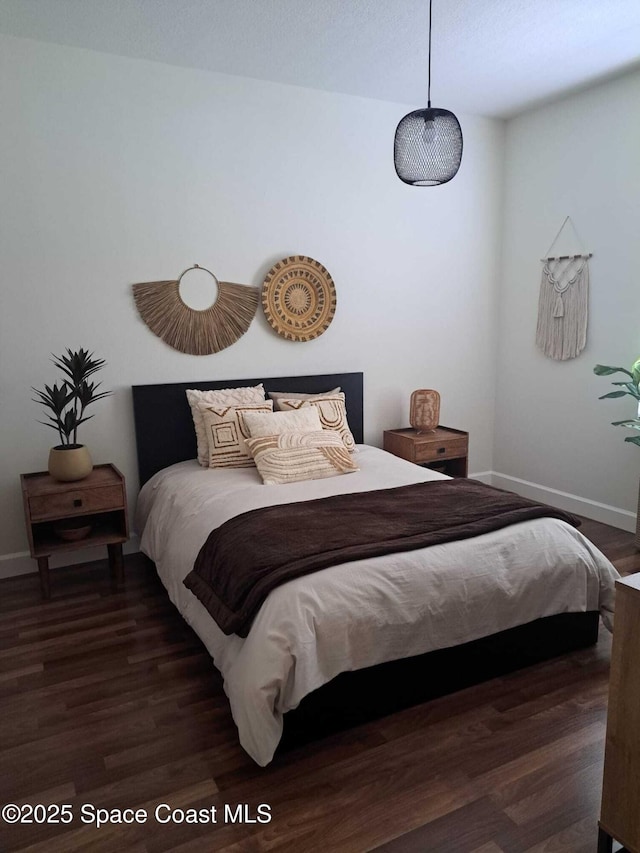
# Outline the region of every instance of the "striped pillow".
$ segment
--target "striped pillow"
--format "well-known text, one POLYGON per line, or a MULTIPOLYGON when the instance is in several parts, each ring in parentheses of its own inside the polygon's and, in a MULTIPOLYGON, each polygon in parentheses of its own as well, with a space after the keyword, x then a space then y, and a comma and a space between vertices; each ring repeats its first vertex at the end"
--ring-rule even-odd
POLYGON ((356 449, 355 441, 348 424, 345 403, 345 397, 344 392, 332 395, 318 396, 308 400, 284 399, 278 400, 281 411, 294 410, 309 406, 317 407, 323 429, 337 432, 341 437, 347 450, 353 453, 356 449))
POLYGON ((208 442, 208 467, 220 468, 252 467, 254 463, 244 441, 249 437, 249 432, 244 421, 244 414, 250 412, 272 412, 272 401, 266 401, 261 404, 232 406, 201 406, 201 410, 204 428, 208 442))
POLYGON ((339 435, 335 432, 322 430, 314 433, 290 433, 246 439, 246 446, 251 453, 265 485, 283 484, 330 477, 359 470, 354 464, 339 435))

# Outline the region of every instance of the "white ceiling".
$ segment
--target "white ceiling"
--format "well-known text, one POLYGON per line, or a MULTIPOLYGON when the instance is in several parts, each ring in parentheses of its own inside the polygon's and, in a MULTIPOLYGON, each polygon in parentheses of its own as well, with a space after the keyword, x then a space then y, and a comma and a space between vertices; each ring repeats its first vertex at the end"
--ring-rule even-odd
MULTIPOLYGON (((414 105, 426 106, 428 0, 0 0, 0 32, 121 55, 414 105)), ((505 117, 640 65, 640 0, 433 0, 432 104, 456 111, 505 117)))

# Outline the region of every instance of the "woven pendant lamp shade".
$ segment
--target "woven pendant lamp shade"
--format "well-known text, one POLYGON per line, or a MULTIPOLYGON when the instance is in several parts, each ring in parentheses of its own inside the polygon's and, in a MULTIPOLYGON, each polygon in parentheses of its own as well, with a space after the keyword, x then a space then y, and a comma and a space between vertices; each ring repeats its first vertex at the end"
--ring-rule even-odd
POLYGON ((415 186, 436 186, 450 181, 457 173, 461 163, 463 144, 461 127, 455 115, 448 110, 437 108, 423 108, 407 114, 399 123, 396 130, 394 144, 394 163, 397 175, 403 182, 415 186))

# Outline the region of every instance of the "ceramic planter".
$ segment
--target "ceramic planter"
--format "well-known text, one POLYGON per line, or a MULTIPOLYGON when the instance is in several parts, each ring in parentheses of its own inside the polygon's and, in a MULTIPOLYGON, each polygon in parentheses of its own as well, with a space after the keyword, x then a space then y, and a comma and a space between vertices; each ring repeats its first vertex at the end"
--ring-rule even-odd
POLYGON ((83 445, 59 445, 51 449, 49 454, 48 471, 53 478, 60 481, 74 481, 83 479, 89 475, 94 467, 88 449, 83 445))

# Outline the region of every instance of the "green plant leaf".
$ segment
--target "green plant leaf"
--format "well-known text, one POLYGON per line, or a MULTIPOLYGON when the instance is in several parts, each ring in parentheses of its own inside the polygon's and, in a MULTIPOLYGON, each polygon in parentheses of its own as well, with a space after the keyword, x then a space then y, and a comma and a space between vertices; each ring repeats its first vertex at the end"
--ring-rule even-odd
POLYGON ((603 395, 598 398, 599 399, 613 398, 617 398, 625 396, 628 393, 625 391, 614 391, 603 395))
POLYGON ((103 359, 94 359, 93 354, 81 348, 76 353, 67 348, 67 355, 53 356, 52 359, 53 363, 69 377, 73 385, 77 387, 91 375, 104 366, 105 362, 103 359))
POLYGON ((73 400, 74 396, 67 383, 63 381, 59 388, 56 382, 52 387, 45 385, 45 391, 44 392, 34 388, 32 390, 38 395, 39 399, 33 401, 38 402, 44 405, 50 409, 57 415, 61 415, 67 405, 73 400))
POLYGON ((625 393, 635 398, 640 400, 640 393, 637 386, 631 382, 612 382, 611 384, 615 386, 622 387, 627 389, 625 393))
POLYGON ((628 442, 633 443, 640 446, 640 436, 629 436, 625 438, 625 441, 628 442))
POLYGON ((625 427, 632 429, 640 430, 640 419, 637 418, 632 420, 627 420, 612 422, 612 425, 625 427))
POLYGON ((78 419, 76 424, 76 428, 83 423, 94 417, 94 415, 87 415, 89 416, 82 417, 78 419))
POLYGON ((96 359, 93 354, 83 348, 76 351, 67 348, 66 352, 59 356, 52 355, 51 361, 66 377, 52 386, 45 385, 43 390, 31 388, 35 395, 33 400, 52 412, 53 416, 47 415, 48 420, 53 423, 39 422, 58 430, 62 443, 69 443, 72 435, 74 443, 77 439, 77 427, 90 418, 83 416, 84 409, 90 404, 104 397, 109 396, 111 391, 97 391, 101 383, 88 382, 88 378, 105 365, 104 359, 96 359))
POLYGON ((101 383, 93 383, 83 380, 82 382, 76 390, 76 397, 80 403, 82 408, 84 408, 90 404, 102 398, 110 395, 111 391, 97 392, 97 389, 101 383))
POLYGON ((67 437, 69 437, 76 427, 78 418, 76 412, 72 409, 66 411, 62 420, 62 430, 67 437))
POLYGON ((632 373, 626 369, 622 367, 614 367, 601 365, 597 365, 593 368, 593 372, 597 375, 602 376, 611 375, 620 372, 624 373, 633 379, 632 373))
POLYGON ((60 432, 60 428, 57 422, 52 423, 48 423, 41 421, 37 422, 41 424, 56 430, 58 432, 60 432))

